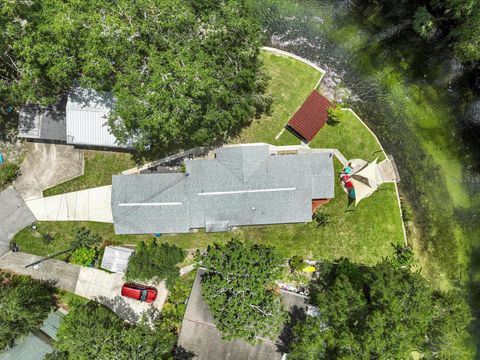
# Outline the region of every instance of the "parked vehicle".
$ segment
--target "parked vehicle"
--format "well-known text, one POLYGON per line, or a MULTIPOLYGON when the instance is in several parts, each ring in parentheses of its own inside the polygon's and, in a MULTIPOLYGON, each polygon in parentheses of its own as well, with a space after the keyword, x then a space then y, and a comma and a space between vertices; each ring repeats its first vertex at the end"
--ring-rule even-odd
POLYGON ((157 295, 157 289, 153 287, 148 286, 134 283, 125 283, 122 287, 121 295, 130 298, 144 302, 151 303, 156 299, 157 295))

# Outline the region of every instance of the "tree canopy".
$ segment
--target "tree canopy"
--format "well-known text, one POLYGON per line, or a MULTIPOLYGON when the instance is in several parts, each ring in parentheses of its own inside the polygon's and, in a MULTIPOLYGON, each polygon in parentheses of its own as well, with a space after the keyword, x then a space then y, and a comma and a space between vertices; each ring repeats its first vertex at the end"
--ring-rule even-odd
POLYGON ((467 353, 463 343, 467 337, 466 329, 472 318, 469 308, 461 296, 454 292, 448 293, 432 289, 421 275, 406 269, 401 269, 386 261, 372 267, 362 267, 351 263, 347 260, 342 260, 337 264, 324 264, 318 277, 312 281, 309 301, 319 309, 319 315, 315 317, 308 316, 293 327, 293 335, 289 357, 293 359, 408 359, 414 350, 429 359, 469 359, 472 354, 467 353))
POLYGON ((422 38, 430 38, 436 29, 441 28, 451 46, 456 57, 462 62, 475 62, 480 60, 480 2, 477 0, 430 0, 425 2, 411 1, 413 3, 420 3, 413 18, 413 28, 422 38), (421 4, 427 3, 427 7, 421 4))
POLYGON ((153 328, 146 320, 137 325, 128 324, 121 319, 112 311, 103 305, 92 301, 71 311, 63 320, 57 334, 58 340, 55 345, 56 353, 51 355, 50 359, 84 360, 91 359, 173 359, 173 349, 175 342, 175 336, 167 329, 163 329, 160 319, 153 319, 153 328))
POLYGON ((109 120, 112 133, 123 143, 133 138, 137 149, 159 152, 187 146, 215 144, 226 140, 250 122, 253 116, 269 108, 270 100, 264 94, 266 82, 258 55, 262 37, 261 27, 254 15, 252 0, 205 1, 175 0, 119 0, 109 1, 43 0, 39 1, 7 1, 0 4, 0 92, 8 102, 20 105, 25 102, 51 104, 77 83, 101 91, 113 91, 116 98, 116 106, 109 120))
POLYGON ((140 281, 150 281, 148 280, 160 281, 165 280, 167 287, 171 288, 179 276, 179 269, 176 265, 185 259, 185 253, 182 249, 175 245, 171 245, 167 243, 161 243, 160 245, 154 240, 147 243, 141 242, 137 245, 136 249, 129 259, 127 271, 125 275, 127 280, 140 281))
POLYGON ((25 335, 31 331, 40 327, 54 306, 54 289, 50 284, 32 279, 32 277, 12 275, 8 273, 0 272, 0 351, 9 346, 13 346, 16 338, 25 335))
POLYGON ((284 319, 280 296, 274 293, 274 282, 279 274, 279 265, 280 261, 273 248, 256 244, 244 244, 237 240, 232 240, 224 245, 209 246, 206 253, 202 258, 202 265, 207 269, 202 278, 202 295, 214 317, 215 324, 225 339, 229 340, 239 338, 255 343, 257 336, 277 336, 284 319))

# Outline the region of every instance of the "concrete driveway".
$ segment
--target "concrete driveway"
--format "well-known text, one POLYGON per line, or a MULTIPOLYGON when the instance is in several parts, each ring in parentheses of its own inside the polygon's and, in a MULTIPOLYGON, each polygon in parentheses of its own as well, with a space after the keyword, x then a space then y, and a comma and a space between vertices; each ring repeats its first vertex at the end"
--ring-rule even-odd
POLYGON ((8 252, 0 258, 0 269, 23 275, 27 275, 39 280, 52 281, 56 283, 55 286, 70 292, 74 292, 75 290, 81 267, 81 266, 70 264, 57 260, 52 259, 44 262, 41 265, 38 269, 34 269, 33 267, 25 268, 25 265, 30 264, 41 259, 42 257, 37 256, 21 252, 8 252))
POLYGON ((28 143, 27 155, 21 166, 20 171, 21 175, 16 179, 15 184, 16 189, 25 200, 30 200, 42 197, 42 191, 83 174, 84 159, 82 150, 69 145, 34 143, 28 143))
POLYGON ((127 298, 121 297, 121 288, 124 283, 123 274, 119 273, 109 273, 102 270, 66 263, 62 261, 52 259, 44 261, 37 269, 29 268, 25 269, 25 265, 32 263, 42 258, 41 257, 20 252, 15 253, 9 252, 0 258, 0 269, 5 270, 19 274, 28 275, 36 279, 45 280, 50 280, 56 282, 56 286, 60 288, 84 297, 101 303, 107 306, 117 313, 123 319, 134 323, 140 320, 142 313, 153 308, 161 311, 168 293, 164 283, 155 286, 159 292, 157 298, 153 303, 149 304, 127 298))
POLYGON ((112 223, 111 196, 111 185, 110 185, 48 197, 25 201, 28 207, 38 220, 43 221, 91 221, 112 223))
POLYGON ((21 197, 14 188, 10 188, 0 193, 0 256, 7 252, 9 249, 9 245, 10 241, 16 233, 25 227, 36 221, 35 217, 26 205, 21 197))

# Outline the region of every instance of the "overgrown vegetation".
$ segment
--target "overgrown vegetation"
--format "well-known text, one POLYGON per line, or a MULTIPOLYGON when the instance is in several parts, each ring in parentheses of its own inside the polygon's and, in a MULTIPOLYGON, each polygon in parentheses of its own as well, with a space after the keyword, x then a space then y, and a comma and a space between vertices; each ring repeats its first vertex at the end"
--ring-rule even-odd
POLYGON ((257 342, 257 337, 265 337, 275 339, 279 334, 284 317, 280 297, 274 293, 274 281, 278 278, 280 261, 273 248, 258 244, 246 245, 235 239, 224 245, 217 245, 209 246, 205 255, 198 259, 206 269, 202 277, 202 295, 212 314, 216 325, 225 340, 229 340, 241 338, 253 343, 257 342))
POLYGON ((35 280, 27 276, 14 275, 0 271, 0 352, 6 348, 14 345, 16 339, 41 326, 54 306, 54 289, 52 284, 35 280))
POLYGON ((155 239, 149 242, 140 242, 137 246, 135 252, 130 256, 127 270, 125 276, 128 281, 150 281, 159 282, 165 280, 167 288, 171 288, 179 276, 179 268, 176 266, 183 261, 185 257, 185 251, 175 245, 171 245, 167 243, 158 244, 155 239))
POLYGON ((115 1, 92 0, 88 1, 41 1, 37 2, 17 1, 3 3, 0 15, 0 94, 9 102, 20 105, 26 102, 50 103, 55 101, 78 81, 80 85, 102 91, 113 90, 117 104, 108 122, 112 132, 122 143, 135 137, 135 147, 152 155, 176 149, 223 142, 250 123, 252 117, 268 109, 271 101, 263 95, 266 85, 266 80, 258 57, 262 36, 261 26, 253 11, 253 2, 248 0, 210 1, 167 0, 115 1))
POLYGON ((463 346, 472 317, 467 304, 458 293, 434 290, 419 273, 397 268, 387 261, 371 267, 361 267, 346 260, 341 260, 337 264, 325 263, 320 272, 311 284, 309 301, 318 308, 318 315, 298 320, 293 327, 292 340, 288 357, 292 359, 310 360, 322 358, 343 359, 408 359, 414 351, 429 359, 471 359, 472 353, 463 346))

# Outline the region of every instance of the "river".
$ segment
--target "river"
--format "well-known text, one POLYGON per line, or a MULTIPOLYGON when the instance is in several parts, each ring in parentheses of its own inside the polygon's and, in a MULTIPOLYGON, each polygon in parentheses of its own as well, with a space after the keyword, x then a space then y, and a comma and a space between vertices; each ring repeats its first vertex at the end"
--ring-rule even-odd
POLYGON ((465 108, 474 96, 462 66, 449 55, 443 44, 433 41, 427 44, 416 38, 411 29, 409 19, 389 24, 373 6, 359 5, 353 0, 326 1, 262 0, 260 7, 266 35, 266 45, 292 52, 317 64, 328 71, 322 82, 322 91, 349 105, 364 119, 377 135, 388 153, 393 155, 401 175, 400 190, 406 206, 412 208, 415 227, 410 230, 409 240, 416 252, 422 272, 438 286, 444 288, 460 287, 465 293, 477 318, 480 310, 480 225, 478 210, 480 206, 480 146, 464 123, 465 108))

